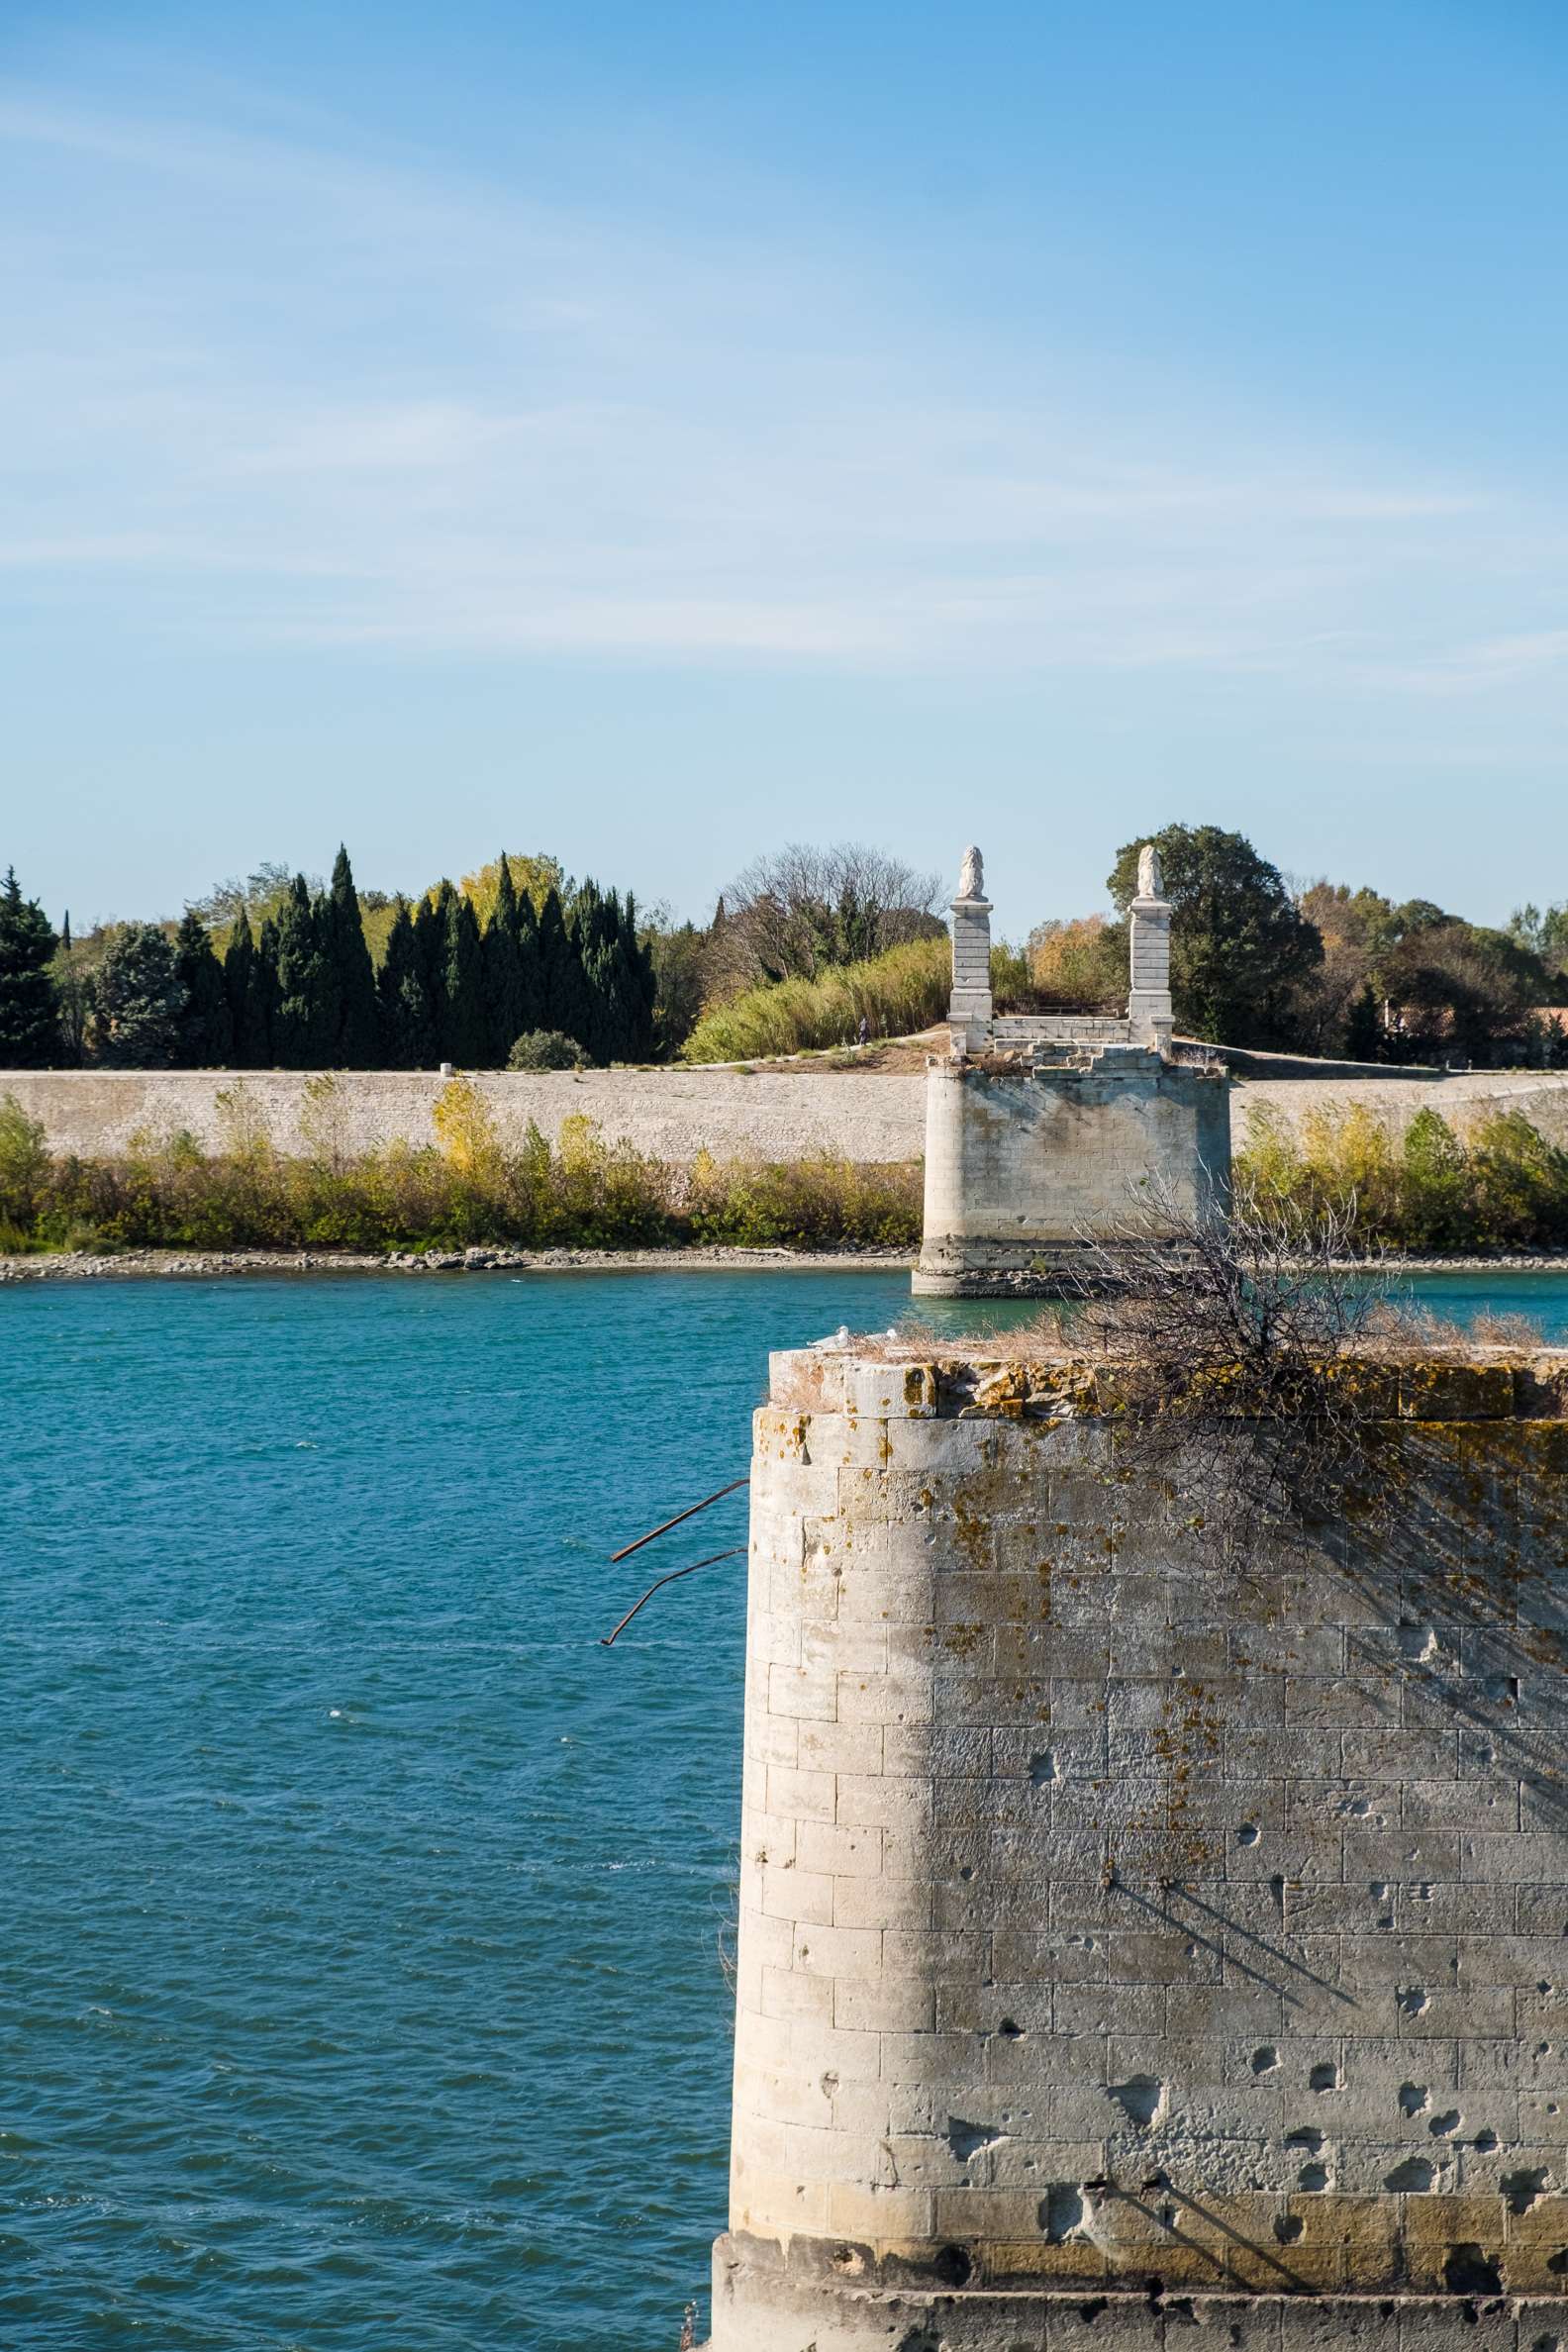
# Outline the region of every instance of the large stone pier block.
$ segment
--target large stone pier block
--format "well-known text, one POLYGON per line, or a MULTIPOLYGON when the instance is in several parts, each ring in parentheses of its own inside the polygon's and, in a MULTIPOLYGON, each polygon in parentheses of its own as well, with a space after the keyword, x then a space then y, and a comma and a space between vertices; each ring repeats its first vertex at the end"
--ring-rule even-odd
POLYGON ((1152 1186, 1163 1189, 1181 1211, 1194 1212, 1228 1195, 1230 1156, 1227 1081, 1223 1071, 1176 1063, 1154 1050, 1105 1048, 1086 1052, 1076 1064, 989 1067, 952 1060, 931 1063, 928 1071, 924 1236, 914 1290, 923 1295, 984 1295, 1007 1290, 1050 1290, 1081 1252, 1084 1234, 1109 1234, 1125 1226, 1152 1186))
POLYGON ((855 1352, 781 1354, 755 1424, 731 2221, 715 2257, 714 2352, 1130 2352, 1165 2346, 1564 2350, 1568 2330, 1568 1358, 1366 1367, 1387 1414, 1374 1438, 1402 1482, 1394 1523, 1354 1520, 1227 1558, 1207 1553, 1164 1491, 1135 1478, 1086 1367, 855 1352))

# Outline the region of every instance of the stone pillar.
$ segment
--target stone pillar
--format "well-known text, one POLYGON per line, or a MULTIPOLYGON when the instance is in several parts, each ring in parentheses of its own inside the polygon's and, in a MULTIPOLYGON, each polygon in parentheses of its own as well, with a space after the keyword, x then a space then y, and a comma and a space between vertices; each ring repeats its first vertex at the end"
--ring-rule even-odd
POLYGON ((1140 851, 1138 893, 1129 907, 1130 969, 1128 1020, 1132 1041, 1152 1045, 1162 1052, 1169 1050, 1173 1022, 1170 988, 1170 933, 1172 908, 1163 896, 1157 853, 1151 843, 1140 851))
POLYGON ((1353 1520, 1219 1559, 1163 1477, 1120 1467, 1122 1438, 1088 1365, 859 1356, 853 1347, 777 1355, 754 1436, 730 2234, 716 2245, 713 2352, 1165 2352, 1189 2343, 1256 2352, 1545 2352, 1568 2337, 1568 1355, 1368 1364, 1358 1368, 1401 1488, 1392 1525, 1353 1520))
POLYGON ((953 1041, 977 1049, 994 1016, 990 976, 990 902, 984 896, 982 860, 978 849, 971 847, 965 854, 957 895, 951 904, 953 955, 952 988, 948 1018, 953 1029, 964 1033, 953 1041))

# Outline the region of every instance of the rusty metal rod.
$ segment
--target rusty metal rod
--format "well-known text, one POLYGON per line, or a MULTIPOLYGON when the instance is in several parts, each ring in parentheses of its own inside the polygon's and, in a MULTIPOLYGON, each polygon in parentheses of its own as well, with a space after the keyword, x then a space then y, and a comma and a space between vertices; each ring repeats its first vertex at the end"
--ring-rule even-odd
POLYGON ((709 1497, 681 1512, 610 1556, 610 1564, 617 1564, 670 1529, 703 1511, 718 1501, 749 1483, 749 1472, 709 1497))
POLYGON ((656 1580, 618 1623, 609 1635, 601 1638, 600 1646, 610 1646, 653 1595, 665 1585, 720 1561, 744 1554, 748 1547, 741 1545, 706 1558, 656 1580))

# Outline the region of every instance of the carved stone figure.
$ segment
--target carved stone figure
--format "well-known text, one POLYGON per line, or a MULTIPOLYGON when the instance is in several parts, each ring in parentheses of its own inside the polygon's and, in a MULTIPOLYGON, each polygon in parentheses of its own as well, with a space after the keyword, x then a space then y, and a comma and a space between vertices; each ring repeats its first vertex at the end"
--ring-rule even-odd
POLYGON ((983 857, 979 848, 971 844, 964 852, 961 867, 957 895, 960 900, 978 900, 984 897, 983 857))
POLYGON ((1160 899, 1163 895, 1163 881, 1157 848, 1153 842, 1143 844, 1138 857, 1138 897, 1145 899, 1160 899))

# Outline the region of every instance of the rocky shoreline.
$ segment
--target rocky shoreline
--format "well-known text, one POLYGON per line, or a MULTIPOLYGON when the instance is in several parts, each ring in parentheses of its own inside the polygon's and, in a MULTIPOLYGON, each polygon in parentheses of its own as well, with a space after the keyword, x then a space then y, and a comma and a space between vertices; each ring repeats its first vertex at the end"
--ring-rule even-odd
POLYGON ((187 1249, 132 1248, 110 1252, 47 1252, 0 1256, 0 1282, 302 1274, 405 1274, 492 1272, 775 1270, 819 1269, 836 1264, 892 1271, 913 1269, 915 1253, 901 1249, 853 1248, 818 1251, 765 1247, 699 1247, 656 1249, 517 1249, 499 1246, 450 1250, 379 1253, 318 1250, 204 1251, 187 1249))
MULTIPOLYGON (((109 1252, 44 1252, 0 1256, 0 1282, 304 1274, 396 1274, 595 1271, 819 1270, 835 1265, 886 1271, 912 1271, 916 1253, 902 1248, 847 1247, 817 1251, 776 1247, 701 1246, 654 1249, 521 1249, 498 1245, 452 1250, 377 1253, 322 1250, 204 1251, 188 1249, 131 1248, 109 1252)), ((1568 1273, 1568 1250, 1484 1256, 1413 1256, 1381 1261, 1381 1271, 1419 1274, 1568 1273)))

